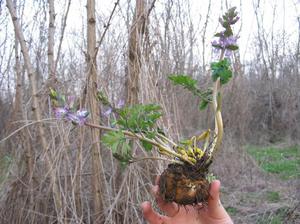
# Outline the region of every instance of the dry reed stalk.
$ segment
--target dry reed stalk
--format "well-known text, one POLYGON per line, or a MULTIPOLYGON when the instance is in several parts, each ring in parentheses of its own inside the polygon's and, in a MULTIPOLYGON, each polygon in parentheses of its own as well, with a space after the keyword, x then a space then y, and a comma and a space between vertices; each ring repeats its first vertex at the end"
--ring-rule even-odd
MULTIPOLYGON (((39 121, 43 118, 40 110, 39 101, 39 96, 37 91, 37 87, 36 74, 33 68, 30 58, 29 53, 22 30, 20 26, 18 18, 12 2, 11 0, 7 0, 7 6, 11 15, 12 20, 14 25, 16 35, 21 46, 22 51, 28 75, 31 85, 32 96, 33 100, 32 105, 32 110, 34 114, 37 121, 39 121)), ((52 163, 50 158, 47 152, 48 146, 45 135, 45 129, 42 124, 38 124, 38 129, 39 135, 43 149, 45 153, 46 165, 50 173, 54 196, 56 208, 56 212, 60 218, 61 208, 62 204, 61 203, 60 193, 59 193, 55 175, 52 171, 51 166, 52 168, 52 163)))

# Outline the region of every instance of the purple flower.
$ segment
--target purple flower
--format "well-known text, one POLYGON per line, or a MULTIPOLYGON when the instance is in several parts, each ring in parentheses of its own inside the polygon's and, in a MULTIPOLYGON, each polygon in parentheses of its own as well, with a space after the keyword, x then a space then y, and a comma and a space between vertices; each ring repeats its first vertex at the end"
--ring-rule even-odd
POLYGON ((110 107, 109 106, 108 110, 103 113, 104 116, 108 117, 112 112, 112 108, 110 107))
POLYGON ((215 52, 218 52, 219 50, 223 50, 225 51, 225 55, 226 57, 230 57, 232 55, 232 51, 237 49, 237 39, 239 38, 232 35, 228 37, 225 37, 224 32, 221 32, 218 40, 213 40, 211 44, 215 48, 215 52))
POLYGON ((70 121, 71 121, 76 124, 83 125, 84 125, 85 122, 89 113, 88 111, 84 110, 79 110, 75 113, 73 113, 71 112, 67 113, 66 118, 70 121))
POLYGON ((230 58, 232 55, 232 50, 230 50, 226 49, 225 52, 225 57, 230 58))
POLYGON ((221 34, 221 35, 218 40, 218 41, 216 40, 212 41, 212 46, 217 47, 215 48, 225 49, 230 46, 235 45, 236 45, 237 41, 238 38, 233 36, 225 37, 224 34, 219 33, 221 34))
POLYGON ((83 125, 85 122, 89 114, 89 112, 85 110, 82 109, 75 112, 73 112, 69 109, 67 107, 61 108, 63 107, 56 107, 55 109, 54 107, 54 112, 55 116, 57 119, 61 119, 65 118, 70 121, 71 121, 76 124, 83 125))
POLYGON ((60 107, 56 107, 55 109, 54 107, 54 113, 56 118, 59 119, 63 118, 67 113, 68 115, 68 111, 69 112, 67 108, 63 107, 65 108, 60 107))
POLYGON ((77 115, 73 113, 69 113, 66 115, 66 119, 76 124, 81 124, 82 122, 78 116, 75 116, 77 115))
POLYGON ((228 36, 230 37, 224 38, 224 44, 225 46, 236 45, 237 41, 238 38, 233 36, 228 36))
POLYGON ((86 110, 80 109, 82 110, 78 110, 76 113, 77 117, 82 118, 80 119, 84 118, 88 118, 87 117, 89 114, 90 113, 86 110))
POLYGON ((239 16, 237 16, 235 17, 228 18, 230 19, 228 21, 230 25, 232 25, 236 23, 240 18, 239 16))
POLYGON ((219 45, 218 41, 216 40, 214 40, 211 42, 212 46, 216 46, 219 45))
POLYGON ((121 100, 119 100, 116 107, 117 109, 121 109, 125 104, 125 102, 122 98, 121 100))

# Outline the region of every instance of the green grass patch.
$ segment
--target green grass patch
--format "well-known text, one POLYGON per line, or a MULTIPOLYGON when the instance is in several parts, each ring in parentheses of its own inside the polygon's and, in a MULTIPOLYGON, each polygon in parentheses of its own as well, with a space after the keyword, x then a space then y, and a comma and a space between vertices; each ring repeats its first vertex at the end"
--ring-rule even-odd
POLYGON ((248 146, 246 149, 249 154, 256 160, 258 164, 263 170, 267 172, 272 173, 279 175, 281 179, 288 180, 286 179, 300 178, 300 146, 286 147, 287 148, 270 147, 248 146))
POLYGON ((275 203, 280 201, 280 197, 279 192, 273 191, 267 191, 266 194, 266 200, 267 198, 268 202, 275 203))
POLYGON ((10 166, 12 162, 12 158, 10 156, 6 155, 2 157, 0 157, 0 185, 1 185, 3 181, 7 178, 7 174, 10 166))
POLYGON ((234 207, 229 206, 225 208, 228 213, 232 216, 236 215, 238 213, 238 209, 234 207))
POLYGON ((288 211, 288 208, 283 207, 281 208, 280 208, 276 211, 273 212, 267 211, 259 217, 258 218, 256 222, 258 224, 281 224, 285 223, 284 221, 288 211))

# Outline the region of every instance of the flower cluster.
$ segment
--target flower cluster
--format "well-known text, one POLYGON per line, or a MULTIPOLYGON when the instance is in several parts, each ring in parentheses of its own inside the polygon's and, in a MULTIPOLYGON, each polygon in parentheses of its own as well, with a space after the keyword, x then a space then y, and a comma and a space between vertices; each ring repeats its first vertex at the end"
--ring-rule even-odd
POLYGON ((224 33, 226 32, 222 31, 224 32, 220 32, 218 36, 219 36, 219 39, 217 40, 212 41, 212 45, 217 51, 222 50, 224 50, 225 56, 230 57, 232 53, 232 51, 237 50, 237 41, 238 37, 236 36, 230 35, 232 36, 226 36, 224 33))
POLYGON ((234 25, 240 18, 241 17, 237 16, 236 7, 232 7, 234 8, 228 9, 230 10, 226 13, 225 14, 222 18, 219 18, 219 21, 223 27, 225 27, 229 25, 234 25))
POLYGON ((236 8, 234 7, 230 9, 229 9, 227 13, 221 18, 219 20, 220 23, 225 30, 215 34, 215 37, 218 37, 218 40, 216 40, 212 41, 212 45, 217 51, 222 50, 226 57, 230 57, 232 53, 232 51, 234 51, 238 49, 237 42, 238 36, 234 36, 233 33, 231 26, 235 24, 239 19, 237 15, 236 8))
POLYGON ((105 106, 109 108, 102 114, 106 117, 108 117, 113 113, 118 113, 118 110, 122 108, 125 104, 125 101, 122 99, 119 100, 117 104, 117 105, 114 106, 109 100, 105 93, 103 91, 99 90, 97 93, 97 99, 103 104, 101 105, 105 106))
POLYGON ((74 111, 67 106, 63 107, 54 107, 53 112, 54 110, 55 117, 58 119, 62 119, 64 118, 70 121, 75 124, 81 125, 85 125, 84 124, 89 114, 89 112, 85 110, 81 109, 81 110, 74 111))
POLYGON ((74 96, 70 96, 66 99, 65 95, 60 94, 55 90, 51 88, 49 96, 50 96, 53 106, 53 110, 54 114, 57 119, 66 119, 72 122, 73 124, 84 125, 85 122, 89 114, 90 113, 86 110, 82 109, 78 110, 76 110, 75 103, 75 98, 74 96))
POLYGON ((102 114, 107 117, 108 117, 114 112, 118 109, 120 109, 125 105, 125 101, 121 99, 121 101, 120 99, 115 107, 114 107, 110 104, 107 105, 109 106, 108 109, 102 114))

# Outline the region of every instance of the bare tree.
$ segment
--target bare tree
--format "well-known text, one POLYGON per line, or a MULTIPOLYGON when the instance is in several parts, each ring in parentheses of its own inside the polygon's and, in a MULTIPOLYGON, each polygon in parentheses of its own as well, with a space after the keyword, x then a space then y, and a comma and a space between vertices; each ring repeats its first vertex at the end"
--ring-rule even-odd
POLYGON ((128 65, 127 88, 127 104, 134 104, 138 103, 139 83, 140 79, 141 63, 141 47, 143 35, 145 33, 146 25, 145 21, 147 15, 145 10, 146 6, 146 2, 143 0, 136 0, 135 12, 130 31, 129 37, 128 60, 128 65))
POLYGON ((209 1, 206 17, 203 29, 202 40, 202 68, 203 74, 206 70, 206 59, 205 61, 206 53, 206 45, 205 47, 206 43, 206 33, 209 20, 210 13, 211 9, 211 0, 209 0, 209 1))
MULTIPOLYGON (((100 112, 99 107, 97 104, 96 96, 97 92, 97 75, 96 52, 95 54, 96 46, 96 33, 95 4, 95 0, 87 0, 87 98, 90 110, 91 116, 91 122, 98 124, 99 122, 100 112)), ((92 153, 92 168, 93 172, 92 179, 93 198, 94 212, 95 217, 94 218, 95 222, 101 222, 102 219, 100 215, 104 211, 106 187, 106 181, 104 175, 104 169, 101 155, 100 142, 100 131, 95 129, 91 129, 92 153)))
MULTIPOLYGON (((114 158, 111 152, 100 145, 102 133, 54 117, 50 100, 47 95, 49 85, 66 96, 78 96, 84 82, 84 99, 74 106, 85 107, 90 113, 89 120, 95 124, 110 124, 116 114, 112 113, 107 117, 102 116, 101 110, 106 110, 107 106, 100 107, 95 98, 98 88, 105 91, 114 106, 119 99, 125 99, 128 104, 145 103, 156 103, 161 105, 164 116, 159 122, 165 133, 179 139, 197 134, 199 129, 211 126, 213 119, 207 112, 199 112, 197 99, 185 91, 171 85, 167 78, 169 74, 189 74, 198 80, 201 86, 208 82, 210 77, 203 75, 210 55, 208 38, 211 34, 211 25, 217 22, 217 11, 230 7, 233 1, 223 0, 219 3, 209 0, 195 13, 194 3, 183 0, 162 1, 148 0, 116 0, 111 2, 112 10, 109 15, 101 6, 95 13, 95 8, 103 3, 95 0, 79 1, 71 7, 71 0, 60 1, 50 0, 46 1, 6 0, 13 3, 17 15, 13 16, 16 32, 12 28, 8 10, 2 9, 0 19, 1 34, 0 39, 0 123, 0 137, 5 136, 0 141, 0 223, 88 223, 128 223, 135 224, 144 222, 139 206, 142 201, 153 199, 148 187, 155 177, 166 165, 162 162, 145 160, 127 167, 125 172, 114 158), (7 180, 3 181, 2 157, 6 155, 14 159, 7 173, 7 180), (82 18, 82 24, 73 25, 69 17, 77 10, 82 18), (46 84, 38 86, 37 75, 50 79, 46 84), (34 20, 27 20, 28 12, 34 20), (86 2, 88 11, 82 11, 86 2)), ((245 49, 254 58, 247 64, 240 64, 238 55, 231 61, 234 67, 243 66, 242 75, 234 76, 234 80, 224 88, 223 111, 227 137, 232 135, 233 140, 229 147, 231 160, 226 160, 226 156, 221 157, 224 161, 219 169, 224 178, 224 186, 231 186, 230 172, 239 175, 238 170, 248 170, 248 164, 241 157, 245 150, 233 150, 231 144, 248 142, 259 143, 269 139, 270 133, 297 140, 300 133, 298 125, 300 116, 299 107, 299 71, 300 21, 298 17, 298 31, 295 42, 290 36, 289 27, 284 27, 283 33, 278 34, 276 25, 278 17, 273 17, 274 31, 267 32, 262 12, 264 3, 277 4, 277 10, 273 9, 273 15, 279 14, 280 1, 262 0, 253 0, 256 11, 257 28, 250 32, 256 36, 253 49, 245 49), (273 126, 267 123, 272 108, 273 126), (244 169, 236 169, 232 161, 244 169)), ((132 146, 133 156, 147 156, 138 143, 132 146)), ((287 11, 292 0, 285 1, 287 11)), ((253 176, 246 177, 252 183, 253 176)), ((285 22, 289 22, 288 15, 285 22)), ((249 28, 244 25, 243 30, 249 28)))
POLYGON ((49 7, 49 19, 48 38, 48 78, 54 78, 55 74, 54 67, 54 44, 55 26, 55 15, 54 0, 50 0, 48 1, 49 7))
MULTIPOLYGON (((29 53, 22 30, 20 26, 18 18, 16 14, 14 6, 11 0, 7 0, 6 2, 12 19, 15 30, 16 35, 21 47, 29 79, 31 86, 31 91, 33 100, 32 101, 32 111, 35 115, 35 119, 39 122, 42 122, 42 114, 40 110, 39 100, 39 96, 37 90, 37 85, 36 74, 33 68, 30 58, 29 53)), ((51 166, 51 160, 48 154, 47 149, 47 142, 45 133, 45 129, 42 123, 37 123, 39 135, 41 141, 42 147, 45 153, 46 162, 46 166, 50 173, 52 188, 54 194, 54 198, 57 211, 58 217, 62 217, 59 215, 62 207, 62 204, 56 181, 56 177, 52 170, 51 166)))
POLYGON ((71 0, 68 0, 68 3, 67 8, 65 14, 62 19, 61 24, 61 32, 59 42, 57 53, 57 54, 54 67, 53 69, 54 75, 56 74, 57 66, 60 59, 61 51, 62 46, 64 38, 66 26, 67 26, 67 20, 69 13, 71 4, 71 0))

